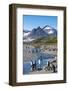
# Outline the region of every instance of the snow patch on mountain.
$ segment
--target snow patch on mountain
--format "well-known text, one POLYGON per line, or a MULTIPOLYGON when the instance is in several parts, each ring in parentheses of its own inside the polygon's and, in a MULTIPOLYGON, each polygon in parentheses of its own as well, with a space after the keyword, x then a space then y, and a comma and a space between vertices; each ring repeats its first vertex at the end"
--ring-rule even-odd
POLYGON ((25 37, 27 37, 30 33, 31 32, 26 32, 28 33, 24 32, 23 35, 25 37))
POLYGON ((53 34, 54 33, 51 29, 50 31, 49 29, 48 34, 53 34))
POLYGON ((23 40, 25 42, 30 42, 34 40, 35 39, 28 38, 23 40))

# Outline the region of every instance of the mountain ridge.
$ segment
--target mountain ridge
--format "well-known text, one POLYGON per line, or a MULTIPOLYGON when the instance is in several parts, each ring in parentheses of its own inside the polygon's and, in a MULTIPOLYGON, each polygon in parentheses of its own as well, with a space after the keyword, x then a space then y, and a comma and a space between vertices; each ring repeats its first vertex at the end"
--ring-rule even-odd
MULTIPOLYGON (((24 41, 28 42, 26 41, 32 41, 39 38, 52 36, 53 37, 57 37, 57 30, 54 28, 48 25, 47 25, 42 28, 39 26, 37 28, 33 28, 32 31, 29 32, 25 32, 25 34, 23 36, 24 41)), ((23 31, 23 33, 24 33, 24 32, 23 31)))

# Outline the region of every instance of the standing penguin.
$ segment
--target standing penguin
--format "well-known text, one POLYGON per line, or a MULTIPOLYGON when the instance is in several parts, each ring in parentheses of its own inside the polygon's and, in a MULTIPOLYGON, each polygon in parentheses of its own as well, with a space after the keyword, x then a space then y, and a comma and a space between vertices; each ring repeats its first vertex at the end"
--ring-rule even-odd
POLYGON ((33 71, 33 63, 32 59, 30 63, 31 67, 31 71, 33 71))
POLYGON ((31 67, 32 71, 35 71, 36 69, 36 60, 34 64, 33 62, 32 59, 31 61, 31 65, 32 69, 31 67))

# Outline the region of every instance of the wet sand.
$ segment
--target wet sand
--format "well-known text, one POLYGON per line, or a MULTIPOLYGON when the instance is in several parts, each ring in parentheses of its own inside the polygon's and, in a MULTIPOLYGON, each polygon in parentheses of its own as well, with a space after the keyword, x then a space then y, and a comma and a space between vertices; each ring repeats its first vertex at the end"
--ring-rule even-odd
POLYGON ((35 71, 29 73, 31 74, 46 74, 53 73, 53 71, 48 71, 43 70, 39 71, 35 71))

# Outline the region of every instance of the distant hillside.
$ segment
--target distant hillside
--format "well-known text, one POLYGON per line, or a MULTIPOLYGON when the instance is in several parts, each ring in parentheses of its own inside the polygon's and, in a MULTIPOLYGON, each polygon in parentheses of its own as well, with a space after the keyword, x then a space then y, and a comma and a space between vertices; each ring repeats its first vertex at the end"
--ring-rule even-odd
POLYGON ((43 37, 38 39, 37 39, 33 41, 32 40, 32 44, 35 46, 39 46, 38 47, 42 45, 51 44, 56 44, 57 42, 57 37, 46 37, 48 38, 43 37))

